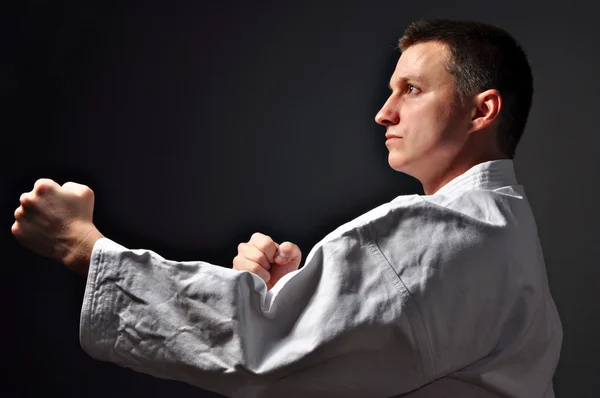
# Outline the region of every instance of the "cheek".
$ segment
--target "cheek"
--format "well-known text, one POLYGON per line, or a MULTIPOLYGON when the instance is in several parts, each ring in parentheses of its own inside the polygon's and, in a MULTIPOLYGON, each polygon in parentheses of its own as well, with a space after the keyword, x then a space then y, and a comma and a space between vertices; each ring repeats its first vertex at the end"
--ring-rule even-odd
POLYGON ((406 107, 404 116, 405 134, 413 146, 420 147, 425 147, 430 146, 444 139, 444 137, 449 118, 447 112, 444 108, 431 103, 420 103, 410 108, 406 107))

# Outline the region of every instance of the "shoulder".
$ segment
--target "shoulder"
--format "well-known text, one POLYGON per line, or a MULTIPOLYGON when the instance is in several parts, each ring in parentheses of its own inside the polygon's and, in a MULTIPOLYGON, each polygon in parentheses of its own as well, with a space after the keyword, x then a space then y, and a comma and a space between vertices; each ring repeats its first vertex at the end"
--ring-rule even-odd
POLYGON ((475 234, 481 238, 485 236, 498 236, 499 231, 506 231, 532 217, 527 200, 519 186, 492 190, 472 190, 446 195, 403 195, 377 207, 342 225, 323 238, 322 243, 336 239, 348 234, 367 234, 377 242, 399 244, 399 237, 405 242, 413 242, 425 239, 432 243, 431 238, 440 237, 445 241, 464 236, 465 233, 475 234))
POLYGON ((397 200, 391 202, 357 224, 356 228, 362 229, 377 246, 394 270, 408 286, 421 284, 425 279, 434 280, 461 278, 463 273, 487 278, 504 270, 507 263, 512 262, 516 248, 521 256, 535 247, 537 231, 525 196, 514 190, 499 190, 493 191, 473 190, 459 193, 452 196, 418 196, 418 200, 397 200))
POLYGON ((372 239, 409 294, 418 311, 420 321, 431 350, 439 360, 435 361, 436 374, 443 374, 475 361, 493 351, 511 309, 530 290, 536 275, 527 274, 537 272, 537 235, 526 197, 517 191, 508 189, 494 191, 479 190, 465 191, 453 196, 422 196, 420 202, 407 205, 400 203, 389 208, 385 217, 374 219, 363 227, 369 230, 372 239), (447 361, 446 358, 456 358, 457 362, 447 361))
MULTIPOLYGON (((531 216, 528 202, 520 187, 516 186, 492 190, 471 190, 442 195, 416 195, 407 201, 403 196, 387 204, 386 210, 378 212, 375 217, 371 217, 367 222, 373 230, 376 236, 387 236, 391 230, 409 228, 414 232, 425 231, 429 234, 435 231, 443 231, 444 235, 439 237, 449 239, 453 234, 476 233, 489 233, 495 236, 498 231, 502 230, 506 231, 519 224, 523 219, 531 216)), ((426 235, 431 238, 438 235, 426 235)))
POLYGON ((339 227, 322 239, 318 246, 352 237, 355 243, 375 245, 398 275, 406 274, 406 270, 418 267, 418 273, 429 274, 429 268, 438 270, 447 267, 470 267, 474 264, 463 260, 484 256, 496 256, 495 261, 499 261, 510 253, 512 247, 516 245, 523 247, 537 239, 537 230, 526 198, 520 186, 512 186, 493 190, 472 190, 455 193, 451 195, 412 195, 400 196, 387 203, 383 204, 339 227))

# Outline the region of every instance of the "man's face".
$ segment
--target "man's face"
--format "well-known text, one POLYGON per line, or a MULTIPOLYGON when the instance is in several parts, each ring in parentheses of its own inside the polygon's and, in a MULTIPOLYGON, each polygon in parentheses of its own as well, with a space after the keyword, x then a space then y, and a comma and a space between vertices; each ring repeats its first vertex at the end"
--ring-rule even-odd
POLYGON ((450 53, 445 45, 437 42, 424 42, 412 46, 405 50, 399 60, 390 81, 391 95, 376 116, 376 122, 387 127, 386 137, 392 136, 399 137, 386 140, 386 145, 389 151, 388 162, 393 169, 413 176, 419 179, 432 177, 437 175, 450 165, 463 147, 470 117, 469 110, 461 105, 458 99, 454 77, 444 68, 450 53))

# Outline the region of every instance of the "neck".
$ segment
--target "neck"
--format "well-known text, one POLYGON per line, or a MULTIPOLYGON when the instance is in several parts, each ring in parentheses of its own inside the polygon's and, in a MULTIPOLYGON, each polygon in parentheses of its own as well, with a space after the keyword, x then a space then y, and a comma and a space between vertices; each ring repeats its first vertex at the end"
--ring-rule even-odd
POLYGON ((430 177, 426 181, 422 180, 423 190, 426 195, 432 195, 453 179, 463 174, 475 165, 494 160, 507 159, 506 156, 499 154, 493 154, 495 155, 482 156, 471 158, 467 160, 459 160, 460 157, 455 158, 449 165, 435 175, 430 177))

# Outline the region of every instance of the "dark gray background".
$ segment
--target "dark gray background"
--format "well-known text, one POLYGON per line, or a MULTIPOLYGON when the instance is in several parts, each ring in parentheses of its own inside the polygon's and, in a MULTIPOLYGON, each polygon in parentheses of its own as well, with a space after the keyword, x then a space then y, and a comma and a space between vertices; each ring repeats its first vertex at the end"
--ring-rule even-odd
POLYGON ((230 267, 238 244, 257 230, 299 244, 305 253, 334 227, 400 194, 422 193, 419 183, 388 168, 383 128, 372 120, 387 96, 387 82, 399 54, 393 47, 406 25, 418 18, 442 17, 477 20, 499 25, 514 35, 527 50, 535 77, 535 97, 528 127, 515 159, 517 177, 525 187, 537 219, 552 291, 563 321, 565 336, 555 383, 557 397, 597 397, 600 386, 598 299, 597 188, 599 160, 596 154, 598 139, 598 21, 592 9, 575 1, 556 6, 545 3, 433 0, 429 1, 299 2, 218 3, 151 1, 121 3, 104 1, 78 2, 21 1, 6 5, 0 83, 2 114, 1 223, 3 316, 4 368, 0 395, 123 397, 198 395, 199 390, 181 383, 157 379, 89 358, 79 347, 78 329, 84 282, 57 263, 22 250, 9 232, 20 193, 31 190, 36 179, 43 177, 86 184, 96 192, 95 223, 105 235, 130 248, 147 248, 173 260, 203 260, 230 267))

